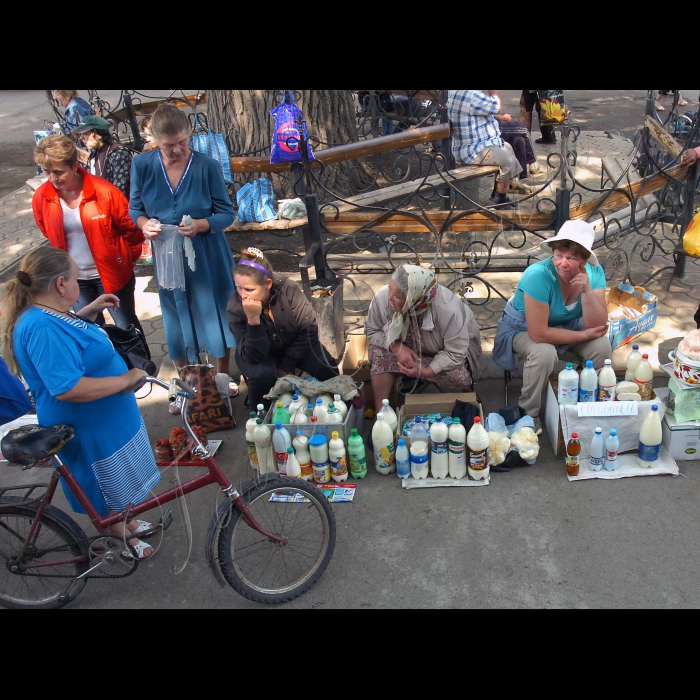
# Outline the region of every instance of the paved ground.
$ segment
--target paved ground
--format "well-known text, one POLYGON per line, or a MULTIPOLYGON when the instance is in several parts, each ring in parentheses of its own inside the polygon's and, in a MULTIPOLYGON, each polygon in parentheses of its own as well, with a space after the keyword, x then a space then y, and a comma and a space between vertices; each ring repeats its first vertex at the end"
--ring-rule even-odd
MULTIPOLYGON (((493 474, 489 488, 404 491, 395 477, 382 477, 373 471, 359 486, 355 504, 334 506, 338 524, 338 541, 333 561, 318 587, 287 607, 295 609, 324 608, 607 608, 700 607, 700 580, 695 548, 700 531, 696 508, 700 497, 699 462, 681 462, 682 476, 568 483, 545 435, 537 465, 507 474, 493 474)), ((71 609, 192 608, 256 608, 228 589, 219 589, 207 568, 202 544, 217 496, 213 488, 187 497, 188 516, 178 511, 157 556, 131 578, 117 582, 91 581, 71 609), (187 566, 181 571, 188 556, 186 525, 190 520, 193 544, 187 566)), ((691 264, 683 281, 664 276, 656 280, 651 290, 660 296, 662 315, 654 330, 639 341, 655 360, 695 326, 691 319, 700 299, 700 269, 691 264)), ((24 186, 0 201, 0 283, 19 257, 41 242, 30 212, 31 189, 24 186)), ((151 276, 138 276, 137 309, 164 379, 175 372, 166 354, 162 320, 151 276)), ((247 415, 242 396, 235 402, 239 428, 216 435, 224 441, 219 460, 235 484, 249 477, 242 426, 247 415)), ((167 413, 165 394, 155 394, 140 403, 152 441, 167 436, 178 420, 167 413)), ((485 377, 478 388, 487 414, 504 406, 502 373, 486 360, 485 377)), ((5 469, 0 470, 0 484, 44 480, 38 469, 26 473, 5 469)), ((517 283, 517 277, 504 275, 496 281, 503 291, 517 283)), ((363 296, 387 281, 379 276, 368 279, 363 296)), ((166 472, 159 488, 171 487, 175 474, 166 472)), ((611 140, 590 132, 590 142, 604 144, 611 140)), ((615 365, 623 366, 626 351, 615 353, 615 365)), ((75 517, 89 533, 91 527, 82 516, 75 517)), ((590 158, 601 158, 602 151, 591 150, 590 158)), ((666 385, 662 376, 657 374, 656 386, 666 385)), ((487 351, 492 338, 483 338, 487 351)), ((512 395, 519 393, 517 377, 512 395)), ((655 259, 650 265, 669 264, 655 259)))

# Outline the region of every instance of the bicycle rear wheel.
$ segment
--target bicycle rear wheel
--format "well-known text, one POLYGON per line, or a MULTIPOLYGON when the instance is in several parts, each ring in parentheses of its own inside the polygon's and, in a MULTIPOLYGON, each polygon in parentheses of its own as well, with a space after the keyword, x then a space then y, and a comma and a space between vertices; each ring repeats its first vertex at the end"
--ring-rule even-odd
POLYGON ((269 540, 248 525, 237 508, 233 508, 228 524, 222 528, 219 537, 219 561, 222 572, 229 584, 241 595, 253 601, 268 604, 278 604, 296 599, 311 588, 324 573, 331 559, 335 545, 336 529, 335 517, 327 500, 317 489, 303 481, 281 477, 273 477, 249 490, 243 496, 254 517, 263 528, 288 539, 288 544, 280 545, 269 540))
POLYGON ((36 512, 33 508, 10 504, 3 500, 0 510, 0 605, 9 608, 51 609, 63 607, 77 597, 86 584, 86 580, 74 581, 76 577, 88 570, 87 547, 80 542, 85 540, 85 536, 79 526, 61 511, 49 505, 41 517, 39 532, 24 558, 23 564, 29 566, 25 573, 14 573, 11 569, 29 534, 36 512), (82 557, 80 561, 69 560, 82 557))

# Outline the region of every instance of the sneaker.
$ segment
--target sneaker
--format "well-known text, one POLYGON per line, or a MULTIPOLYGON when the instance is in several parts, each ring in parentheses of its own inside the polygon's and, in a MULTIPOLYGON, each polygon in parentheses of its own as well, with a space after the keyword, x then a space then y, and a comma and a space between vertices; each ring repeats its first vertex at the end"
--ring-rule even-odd
POLYGON ((520 182, 515 190, 519 193, 529 195, 533 194, 534 190, 533 188, 526 184, 522 182, 520 182))
POLYGON ((529 172, 531 175, 535 175, 540 173, 540 166, 539 162, 536 162, 529 165, 529 172))
POLYGON ((180 415, 182 407, 183 401, 183 397, 178 395, 175 402, 170 403, 169 408, 169 413, 172 415, 180 415))
POLYGON ((678 104, 680 106, 687 106, 689 103, 690 102, 681 95, 679 95, 678 104))

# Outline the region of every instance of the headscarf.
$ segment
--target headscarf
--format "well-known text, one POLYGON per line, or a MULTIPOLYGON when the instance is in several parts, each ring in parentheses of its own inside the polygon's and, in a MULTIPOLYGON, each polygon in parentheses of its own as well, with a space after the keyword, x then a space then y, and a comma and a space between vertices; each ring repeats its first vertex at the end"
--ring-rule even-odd
POLYGON ((401 311, 394 314, 392 318, 384 328, 386 340, 386 348, 389 349, 392 344, 398 340, 405 342, 410 327, 411 319, 425 314, 429 311, 437 291, 437 283, 434 273, 430 270, 412 265, 404 265, 403 269, 407 272, 408 282, 408 289, 405 303, 401 311))

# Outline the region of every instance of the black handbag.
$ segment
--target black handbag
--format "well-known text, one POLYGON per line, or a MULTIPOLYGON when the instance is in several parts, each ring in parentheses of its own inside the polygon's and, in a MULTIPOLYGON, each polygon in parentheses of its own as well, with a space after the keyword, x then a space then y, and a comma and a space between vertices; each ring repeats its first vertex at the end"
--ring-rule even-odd
POLYGON ((126 330, 113 325, 105 325, 101 327, 109 337, 115 349, 125 362, 128 369, 140 369, 144 371, 150 376, 157 376, 157 367, 152 361, 149 347, 141 331, 131 324, 126 330))

